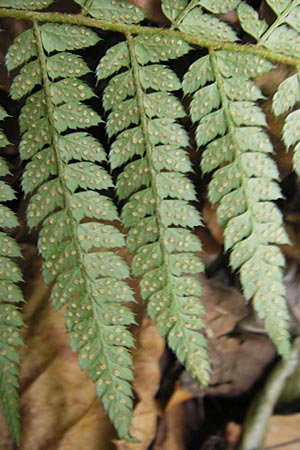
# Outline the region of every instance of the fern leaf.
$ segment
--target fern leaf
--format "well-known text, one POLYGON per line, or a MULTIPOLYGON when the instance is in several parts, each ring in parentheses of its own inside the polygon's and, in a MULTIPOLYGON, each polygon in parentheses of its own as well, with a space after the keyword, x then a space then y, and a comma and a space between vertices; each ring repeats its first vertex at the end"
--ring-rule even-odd
POLYGON ((109 0, 93 0, 90 2, 86 2, 86 0, 75 0, 77 4, 83 7, 83 10, 87 11, 89 15, 98 19, 108 20, 113 22, 132 23, 139 23, 144 19, 145 15, 144 11, 142 9, 126 0, 121 1, 109 0))
MULTIPOLYGON (((21 158, 28 161, 22 180, 23 190, 30 196, 27 217, 30 228, 41 227, 38 246, 44 259, 43 274, 45 281, 54 284, 51 298, 56 309, 66 305, 65 321, 70 334, 72 350, 79 353, 79 364, 83 369, 87 369, 96 386, 97 391, 120 436, 129 439, 129 432, 132 404, 130 382, 132 378, 130 348, 134 344, 127 327, 134 322, 133 313, 121 303, 134 302, 133 293, 124 281, 129 276, 129 270, 122 258, 112 251, 125 245, 124 237, 115 223, 118 218, 117 210, 104 192, 113 185, 110 175, 100 164, 106 161, 105 150, 87 130, 101 121, 99 115, 84 102, 93 97, 94 93, 80 77, 90 71, 82 58, 71 52, 96 44, 99 39, 93 31, 82 27, 54 24, 34 25, 33 31, 25 36, 29 55, 21 61, 23 65, 14 81, 12 90, 14 98, 21 98, 35 88, 35 92, 27 99, 20 116, 20 123, 23 134, 20 147, 21 158), (24 91, 23 86, 28 75, 37 74, 24 91), (104 220, 104 224, 97 221, 104 220)), ((22 44, 22 35, 13 46, 8 62, 12 59, 15 46, 22 44)))
POLYGON ((54 3, 54 0, 0 0, 0 7, 8 8, 23 9, 36 10, 40 10, 45 8, 49 6, 53 3, 54 3))
POLYGON ((259 16, 257 11, 249 5, 245 3, 241 3, 237 9, 239 21, 244 31, 257 40, 261 37, 268 27, 267 23, 263 20, 259 20, 259 16))
MULTIPOLYGON (((259 43, 269 48, 290 56, 299 57, 300 53, 299 16, 300 9, 297 2, 289 1, 280 2, 271 0, 268 3, 278 17, 265 34, 260 40, 259 43)), ((288 112, 283 129, 283 140, 287 148, 294 146, 293 166, 296 173, 300 175, 300 141, 298 134, 300 127, 300 122, 299 109, 291 112, 290 111, 296 104, 299 100, 300 85, 299 84, 299 69, 296 67, 297 72, 286 79, 282 81, 273 97, 272 106, 274 113, 278 116, 288 112)))
POLYGON ((209 37, 212 39, 224 41, 234 41, 238 38, 235 33, 231 27, 225 23, 219 20, 218 18, 204 12, 202 8, 196 7, 189 12, 180 23, 177 27, 182 31, 192 34, 197 34, 198 36, 209 37))
MULTIPOLYGON (((22 279, 22 275, 20 270, 15 261, 15 258, 22 256, 15 240, 9 236, 4 231, 0 231, 0 290, 1 294, 0 299, 0 403, 2 407, 2 411, 10 431, 14 439, 19 443, 20 435, 18 393, 19 381, 18 383, 19 346, 23 344, 20 329, 23 325, 22 317, 17 304, 24 301, 22 293, 17 285, 22 279)), ((15 196, 11 187, 5 182, 0 179, 0 228, 10 229, 18 225, 16 217, 12 211, 1 203, 12 200, 15 196)), ((5 176, 9 175, 9 169, 5 159, 0 157, 0 175, 5 176)), ((7 115, 4 109, 0 106, 0 112, 1 120, 5 119, 7 115)))
MULTIPOLYGON (((252 76, 271 70, 271 64, 255 56, 256 64, 244 65, 247 59, 254 59, 250 55, 243 58, 243 64, 238 63, 241 59, 239 53, 210 51, 208 55, 193 64, 190 70, 193 75, 196 66, 205 67, 204 81, 194 84, 194 91, 190 107, 192 119, 197 123, 196 138, 198 146, 206 146, 201 163, 203 172, 214 171, 208 190, 209 199, 213 203, 219 203, 217 212, 220 225, 224 226, 224 242, 225 250, 231 250, 230 263, 233 270, 239 270, 241 282, 246 300, 252 299, 254 306, 263 320, 268 333, 282 355, 287 356, 289 351, 288 314, 285 302, 282 270, 283 260, 281 253, 275 245, 289 242, 283 227, 281 214, 272 201, 282 196, 276 181, 279 177, 277 167, 268 155, 272 152, 272 146, 262 127, 267 126, 263 112, 254 102, 248 100, 248 91, 242 90, 238 87, 249 83, 249 87, 253 87, 252 76)), ((183 87, 186 94, 191 93, 191 88, 188 82, 191 76, 188 71, 184 78, 183 87)), ((252 90, 254 100, 262 97, 256 85, 252 90)))
MULTIPOLYGON (((208 380, 209 368, 205 339, 199 332, 204 326, 201 316, 204 311, 199 299, 201 288, 199 281, 190 276, 203 270, 203 264, 193 252, 201 247, 196 237, 191 234, 190 229, 201 224, 199 214, 189 201, 195 201, 195 191, 186 174, 191 171, 191 165, 184 150, 188 143, 187 133, 176 120, 184 115, 183 108, 172 92, 178 90, 181 84, 178 78, 170 68, 161 63, 189 52, 189 46, 181 40, 156 36, 146 38, 127 36, 126 49, 122 46, 122 51, 127 59, 122 59, 124 71, 119 74, 120 64, 106 66, 103 62, 108 60, 106 55, 99 63, 96 74, 100 80, 109 74, 113 75, 105 89, 104 107, 108 115, 108 134, 115 137, 110 154, 112 168, 118 168, 121 172, 117 178, 117 192, 120 200, 127 200, 121 215, 125 227, 129 229, 127 246, 135 253, 132 265, 133 276, 141 276, 141 294, 148 303, 148 314, 157 321, 159 332, 167 337, 168 343, 195 378, 205 385, 208 380), (108 96, 115 85, 119 104, 116 108, 108 96), (124 85, 124 79, 129 87, 124 95, 119 87, 124 85), (182 158, 184 165, 179 164, 182 158)), ((115 54, 113 46, 108 52, 108 57, 115 54)))

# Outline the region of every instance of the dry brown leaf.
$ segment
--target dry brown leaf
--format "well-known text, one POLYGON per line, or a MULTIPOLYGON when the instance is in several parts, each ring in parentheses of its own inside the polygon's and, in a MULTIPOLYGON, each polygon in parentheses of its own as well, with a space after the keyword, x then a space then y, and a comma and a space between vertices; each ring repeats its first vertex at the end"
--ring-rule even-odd
POLYGON ((131 435, 140 441, 137 445, 120 440, 115 441, 118 450, 146 450, 155 437, 157 421, 158 409, 155 398, 159 386, 160 378, 160 372, 159 361, 165 347, 165 342, 159 335, 153 322, 149 319, 145 318, 140 327, 136 340, 136 348, 133 353, 134 367, 134 390, 138 398, 138 402, 134 410, 131 431, 131 435))
POLYGON ((189 391, 184 389, 178 382, 176 386, 176 387, 165 408, 166 412, 167 411, 174 407, 174 406, 184 402, 193 398, 194 398, 194 394, 189 391))
POLYGON ((165 415, 161 420, 158 431, 153 448, 153 450, 185 450, 184 435, 185 426, 186 418, 185 410, 183 406, 183 403, 179 403, 167 411, 165 415))
POLYGON ((300 413, 289 415, 275 415, 270 418, 268 425, 264 442, 264 448, 272 447, 276 446, 276 450, 299 450, 300 446, 300 413))

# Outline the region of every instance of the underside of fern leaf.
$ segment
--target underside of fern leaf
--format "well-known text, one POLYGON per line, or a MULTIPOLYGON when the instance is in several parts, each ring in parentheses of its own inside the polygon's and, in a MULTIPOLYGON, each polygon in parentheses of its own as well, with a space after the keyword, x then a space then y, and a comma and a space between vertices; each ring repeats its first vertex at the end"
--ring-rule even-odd
POLYGON ((67 304, 65 322, 70 335, 72 350, 79 352, 79 363, 82 369, 87 369, 106 408, 121 437, 128 438, 132 404, 130 383, 132 362, 129 350, 133 342, 126 325, 134 323, 133 313, 122 303, 134 301, 133 294, 124 279, 128 278, 129 272, 127 265, 115 251, 125 245, 124 237, 119 230, 117 210, 105 193, 112 185, 111 177, 101 165, 106 159, 105 150, 87 130, 101 121, 97 113, 84 102, 94 96, 93 91, 79 78, 90 70, 82 58, 72 52, 77 48, 82 48, 96 44, 99 36, 87 28, 56 24, 35 25, 18 37, 7 56, 7 64, 10 70, 17 65, 24 64, 12 85, 11 94, 16 100, 29 93, 20 116, 20 127, 23 134, 20 146, 21 158, 27 163, 22 182, 22 186, 26 195, 30 195, 27 217, 30 228, 41 226, 39 249, 44 259, 43 273, 46 283, 53 283, 52 301, 56 310, 67 304), (19 53, 22 47, 24 58, 15 64, 14 52, 19 53), (30 73, 31 84, 23 83, 24 75, 30 73))
MULTIPOLYGON (((28 199, 27 221, 30 229, 39 228, 38 246, 44 260, 43 277, 52 287, 51 300, 56 311, 63 307, 72 349, 77 352, 81 368, 87 370, 120 437, 129 440, 132 405, 132 336, 128 328, 136 322, 129 305, 135 298, 127 282, 130 276, 139 280, 140 293, 147 306, 147 312, 178 358, 203 387, 208 384, 210 375, 199 274, 204 270, 199 255, 201 243, 192 230, 202 224, 195 189, 191 180, 192 164, 187 152, 190 141, 185 127, 187 113, 195 128, 195 141, 201 153, 202 174, 209 174, 208 195, 210 202, 217 205, 218 223, 224 230, 224 250, 229 252, 232 271, 238 271, 245 299, 251 300, 280 354, 287 358, 290 346, 283 274, 284 258, 279 246, 288 242, 277 201, 281 197, 278 169, 272 157, 273 148, 267 132, 267 121, 260 104, 264 98, 254 78, 268 73, 281 58, 295 67, 280 85, 272 100, 275 115, 286 115, 282 138, 287 147, 294 147, 294 170, 300 176, 300 123, 299 106, 300 7, 297 0, 265 0, 275 19, 271 24, 261 19, 258 12, 242 0, 161 0, 162 9, 170 24, 170 29, 149 27, 142 9, 127 0, 74 0, 81 13, 64 17, 41 12, 54 2, 50 0, 0 0, 4 16, 10 11, 18 19, 22 11, 34 25, 16 37, 6 56, 7 69, 16 74, 9 92, 13 101, 23 101, 19 122, 21 135, 20 156, 25 168, 22 178, 22 188, 28 199), (103 106, 106 132, 110 148, 108 154, 93 133, 103 120, 91 106, 97 103, 95 91, 85 80, 92 75, 81 51, 98 43, 100 39, 96 29, 118 31, 113 38, 115 45, 106 43, 96 70, 103 106), (176 73, 177 62, 193 49, 198 51, 182 80, 176 73), (239 33, 221 17, 233 11, 237 12, 239 33), (131 271, 120 255, 125 247, 133 254, 131 271), (243 32, 257 43, 248 47, 238 41, 243 32), (117 204, 113 202, 115 184, 117 204), (128 231, 125 239, 122 228, 128 231)), ((18 440, 17 383, 18 346, 22 343, 19 330, 22 320, 16 305, 23 300, 17 284, 22 279, 14 259, 20 256, 17 245, 5 232, 18 224, 14 215, 4 203, 14 198, 12 189, 3 181, 0 185, 1 232, 0 237, 0 283, 4 294, 0 306, 1 350, 0 399, 11 431, 18 440)), ((10 174, 4 159, 0 159, 0 177, 10 174)), ((0 143, 2 149, 8 142, 2 133, 0 143)), ((0 120, 6 117, 0 109, 0 120)))
POLYGON ((148 313, 156 322, 160 333, 167 336, 167 341, 180 360, 203 385, 207 384, 210 370, 204 337, 199 332, 204 326, 201 316, 205 313, 200 302, 201 287, 198 280, 193 275, 202 271, 202 264, 195 252, 201 250, 201 244, 189 229, 201 225, 199 213, 189 202, 196 200, 194 189, 188 177, 191 166, 184 149, 188 144, 188 135, 178 121, 185 113, 181 104, 173 93, 182 87, 178 77, 164 62, 182 55, 189 51, 189 46, 181 40, 164 37, 134 37, 128 34, 126 40, 109 49, 99 64, 97 70, 98 80, 112 75, 104 93, 104 107, 108 114, 107 123, 107 134, 114 139, 111 147, 110 162, 113 169, 122 170, 117 179, 117 192, 120 200, 127 200, 121 215, 124 226, 129 229, 127 241, 128 248, 135 253, 132 265, 133 276, 141 278, 141 296, 148 304, 148 313), (124 83, 130 88, 124 90, 124 83), (118 104, 114 104, 117 94, 118 104))
POLYGON ((266 330, 282 356, 288 356, 290 347, 288 317, 282 271, 284 259, 277 245, 289 242, 283 227, 281 213, 273 202, 282 196, 276 181, 279 177, 275 164, 268 154, 272 152, 272 145, 264 129, 266 122, 263 112, 255 102, 263 97, 261 92, 251 79, 271 69, 272 65, 265 60, 255 56, 223 51, 216 52, 211 50, 208 54, 195 62, 185 76, 183 87, 186 94, 194 94, 190 107, 192 120, 197 123, 196 138, 199 147, 206 146, 202 157, 201 166, 204 173, 214 171, 208 190, 209 200, 213 203, 218 203, 218 220, 220 225, 224 227, 224 250, 230 250, 230 264, 233 270, 239 270, 241 282, 246 300, 252 300, 260 318, 264 320, 266 330), (204 75, 197 85, 192 85, 188 82, 198 71, 204 75))
MULTIPOLYGON (((14 259, 21 256, 20 250, 14 239, 7 234, 7 230, 18 226, 18 222, 16 217, 12 210, 5 205, 5 203, 14 199, 15 195, 11 187, 4 181, 1 178, 9 175, 9 168, 7 163, 3 157, 0 157, 0 402, 6 420, 11 433, 18 444, 21 436, 20 435, 18 393, 18 382, 19 346, 23 344, 20 328, 23 324, 22 317, 17 305, 23 302, 23 295, 17 283, 23 280, 20 270, 14 259)), ((5 148, 9 143, 4 133, 0 130, 0 149, 5 148)), ((0 106, 0 122, 8 115, 4 109, 0 106)))

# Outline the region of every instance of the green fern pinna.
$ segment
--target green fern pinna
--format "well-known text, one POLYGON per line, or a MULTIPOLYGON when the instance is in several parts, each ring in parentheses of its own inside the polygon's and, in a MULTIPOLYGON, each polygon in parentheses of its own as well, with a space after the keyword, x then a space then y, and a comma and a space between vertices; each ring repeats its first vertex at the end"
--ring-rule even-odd
MULTIPOLYGON (((209 201, 217 204, 218 224, 224 228, 224 251, 229 252, 231 269, 239 273, 245 299, 250 300, 282 357, 289 357, 290 342, 283 276, 284 259, 278 244, 288 243, 280 212, 274 202, 281 197, 278 170, 272 158, 273 147, 266 131, 267 122, 259 103, 263 96, 254 78, 269 72, 277 61, 294 67, 293 75, 282 82, 273 98, 273 113, 286 115, 282 136, 286 147, 294 147, 294 170, 299 176, 300 134, 299 97, 300 37, 300 7, 298 1, 266 0, 276 19, 270 24, 266 23, 250 5, 240 0, 162 0, 162 9, 169 22, 169 27, 149 26, 141 9, 128 1, 104 0, 76 0, 80 13, 72 15, 41 11, 56 2, 52 0, 0 0, 0 16, 27 20, 32 26, 17 36, 6 55, 7 70, 15 74, 10 91, 12 100, 24 102, 19 117, 21 136, 19 151, 25 167, 21 187, 28 199, 27 220, 29 228, 39 230, 38 247, 44 261, 43 274, 46 283, 53 284, 51 299, 56 311, 66 305, 65 321, 72 349, 77 352, 81 368, 87 370, 120 437, 129 440, 132 408, 132 348, 134 344, 130 329, 136 320, 128 304, 134 301, 134 294, 128 284, 129 278, 138 278, 140 295, 147 306, 148 315, 155 320, 159 332, 193 376, 203 386, 208 384, 211 370, 205 340, 205 312, 201 303, 201 284, 195 275, 204 270, 200 257, 201 243, 192 230, 201 225, 195 186, 191 181, 192 164, 186 150, 190 143, 184 118, 188 115, 194 126, 197 146, 201 152, 201 173, 212 173, 208 188, 209 201), (120 37, 99 59, 95 74, 102 93, 103 118, 91 106, 96 88, 84 80, 91 71, 80 50, 99 44, 108 29, 120 37), (240 28, 254 44, 243 46, 233 27, 219 17, 235 10, 240 28), (195 49, 197 56, 183 76, 178 76, 172 63, 195 49), (105 127, 109 144, 105 149, 95 136, 99 123, 105 127), (119 250, 126 247, 134 255, 131 267, 121 258, 119 250)), ((23 279, 15 260, 21 254, 9 231, 18 225, 16 217, 5 203, 13 199, 14 194, 7 181, 9 169, 4 157, 0 161, 0 218, 0 272, 1 294, 0 317, 0 398, 10 431, 18 443, 20 436, 17 389, 22 320, 20 309, 23 298, 18 283, 23 279)), ((1 148, 9 145, 5 135, 1 133, 1 148)), ((0 109, 1 121, 7 114, 0 109)))

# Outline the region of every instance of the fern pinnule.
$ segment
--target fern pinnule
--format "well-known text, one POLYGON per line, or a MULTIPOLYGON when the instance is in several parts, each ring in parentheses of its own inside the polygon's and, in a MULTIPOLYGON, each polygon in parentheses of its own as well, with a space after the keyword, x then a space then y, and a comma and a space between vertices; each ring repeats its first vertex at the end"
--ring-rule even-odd
POLYGON ((118 213, 111 200, 103 193, 113 185, 110 175, 101 165, 106 159, 105 151, 100 144, 87 130, 101 122, 99 115, 85 102, 94 96, 93 90, 80 77, 90 71, 82 57, 72 53, 76 49, 94 45, 100 39, 92 30, 82 27, 55 24, 35 25, 17 39, 6 57, 10 69, 23 65, 12 86, 12 96, 17 99, 33 92, 27 99, 20 115, 20 127, 23 134, 20 146, 21 159, 28 161, 23 177, 22 184, 25 194, 30 195, 27 217, 30 228, 41 226, 38 245, 44 259, 43 274, 46 283, 54 283, 51 296, 54 307, 59 309, 66 304, 65 323, 70 334, 71 348, 79 353, 79 363, 82 369, 87 369, 96 386, 97 393, 101 399, 120 436, 128 439, 132 404, 130 383, 132 362, 128 349, 134 344, 127 327, 134 322, 133 313, 122 303, 134 301, 133 294, 124 280, 129 277, 129 269, 124 260, 116 253, 116 249, 125 246, 124 238, 116 224, 118 213), (28 50, 20 61, 13 58, 25 39, 28 50), (24 75, 34 74, 31 83, 26 84, 24 75))
POLYGON ((33 10, 39 10, 44 9, 54 3, 54 0, 0 0, 0 7, 3 8, 12 8, 16 9, 33 10))
POLYGON ((208 190, 209 199, 213 203, 219 203, 217 212, 220 225, 225 227, 224 234, 224 250, 231 250, 230 265, 235 270, 239 269, 241 282, 246 300, 253 299, 253 305, 265 323, 266 330, 277 347, 280 354, 287 356, 289 351, 288 313, 284 299, 285 294, 282 271, 284 260, 278 247, 273 245, 288 243, 288 239, 283 228, 281 215, 273 201, 281 197, 280 189, 275 182, 279 176, 274 161, 267 156, 272 150, 272 145, 263 129, 266 125, 266 118, 256 102, 263 96, 251 78, 270 70, 272 65, 263 59, 254 56, 224 51, 217 52, 210 50, 209 54, 192 64, 184 79, 183 88, 186 94, 191 93, 189 79, 199 70, 202 75, 201 82, 193 87, 194 91, 190 107, 192 119, 197 123, 196 140, 199 147, 206 146, 202 158, 201 166, 204 173, 214 171, 208 190))
POLYGON ((189 51, 189 46, 181 40, 170 37, 132 36, 128 34, 126 40, 109 49, 98 65, 96 72, 99 80, 113 74, 104 92, 104 107, 108 114, 107 123, 108 136, 114 137, 110 153, 111 168, 121 171, 117 178, 117 192, 120 200, 127 200, 121 215, 125 227, 129 229, 127 243, 129 249, 135 253, 132 265, 133 276, 141 276, 141 295, 148 303, 148 314, 156 320, 159 332, 167 337, 167 342, 190 371, 204 386, 208 382, 209 366, 204 337, 198 332, 204 327, 201 317, 204 312, 199 299, 201 287, 197 279, 191 276, 202 271, 202 263, 194 252, 201 249, 200 241, 191 233, 190 228, 200 225, 200 216, 189 202, 195 200, 195 193, 187 174, 193 169, 184 149, 188 144, 188 135, 177 121, 185 115, 182 105, 172 92, 179 90, 181 85, 177 76, 164 62, 182 55, 189 51), (113 104, 112 95, 118 98, 118 104, 113 104), (126 95, 123 88, 126 82, 126 95))
MULTIPOLYGON (((18 266, 15 261, 15 258, 21 257, 20 250, 15 240, 7 234, 7 230, 19 226, 18 221, 13 211, 3 203, 13 200, 15 196, 14 192, 6 181, 0 179, 0 274, 0 290, 1 294, 0 299, 0 404, 9 429, 16 442, 19 443, 20 435, 18 392, 19 383, 18 378, 19 373, 18 366, 20 358, 19 353, 19 346, 23 345, 20 329, 23 325, 23 321, 21 313, 18 308, 18 304, 24 301, 22 292, 16 283, 22 282, 22 275, 18 266)), ((4 158, 0 156, 0 178, 5 177, 10 174, 8 165, 4 158)), ((5 148, 9 143, 4 133, 0 130, 0 148, 5 148)), ((6 111, 0 106, 0 121, 3 121, 7 116, 6 111)))

